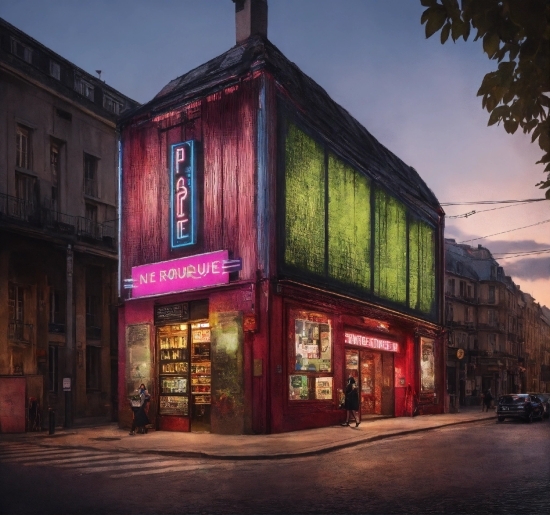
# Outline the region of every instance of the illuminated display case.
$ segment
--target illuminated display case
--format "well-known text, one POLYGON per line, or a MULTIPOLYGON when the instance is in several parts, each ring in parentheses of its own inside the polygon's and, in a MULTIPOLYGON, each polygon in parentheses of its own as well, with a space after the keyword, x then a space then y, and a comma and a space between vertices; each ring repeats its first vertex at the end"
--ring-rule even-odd
POLYGON ((188 324, 166 325, 158 328, 159 368, 160 395, 159 404, 160 415, 172 415, 189 416, 189 364, 188 341, 188 324))
POLYGON ((191 325, 191 391, 192 413, 192 426, 197 430, 201 425, 204 430, 209 430, 210 420, 211 388, 211 335, 210 328, 208 323, 195 323, 191 325))

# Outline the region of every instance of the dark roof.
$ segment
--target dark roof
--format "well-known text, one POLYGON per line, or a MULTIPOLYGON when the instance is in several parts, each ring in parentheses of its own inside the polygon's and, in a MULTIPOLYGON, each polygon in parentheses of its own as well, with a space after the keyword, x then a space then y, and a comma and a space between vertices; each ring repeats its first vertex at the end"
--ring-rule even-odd
POLYGON ((332 149, 357 169, 362 171, 392 192, 416 207, 434 223, 442 211, 436 197, 414 169, 406 164, 375 139, 349 112, 332 100, 326 91, 284 56, 272 43, 260 36, 252 36, 243 43, 187 73, 171 81, 149 102, 121 117, 120 125, 124 125, 137 117, 148 117, 163 113, 192 100, 219 90, 237 82, 252 71, 264 70, 271 74, 288 93, 288 98, 297 105, 302 116, 321 135, 327 140, 332 149))

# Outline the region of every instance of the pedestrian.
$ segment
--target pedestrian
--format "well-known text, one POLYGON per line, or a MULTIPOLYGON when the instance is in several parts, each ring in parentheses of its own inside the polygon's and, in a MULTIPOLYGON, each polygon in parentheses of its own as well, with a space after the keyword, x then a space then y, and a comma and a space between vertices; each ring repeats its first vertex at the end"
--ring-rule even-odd
MULTIPOLYGON (((486 411, 488 412, 491 406, 491 404, 493 397, 491 392, 491 388, 488 388, 484 396, 483 401, 485 408, 486 411)), ((482 406, 482 410, 483 412, 483 408, 482 406)))
POLYGON ((132 409, 134 413, 130 434, 132 436, 136 434, 136 428, 138 429, 138 433, 147 433, 147 429, 146 426, 150 423, 146 411, 146 406, 150 399, 150 396, 144 384, 142 383, 139 388, 137 398, 132 404, 132 409))
POLYGON ((356 424, 355 427, 358 427, 360 423, 358 409, 359 411, 359 395, 357 386, 355 380, 350 373, 348 380, 345 392, 345 400, 346 418, 346 422, 341 424, 344 426, 350 426, 350 416, 352 416, 356 424))

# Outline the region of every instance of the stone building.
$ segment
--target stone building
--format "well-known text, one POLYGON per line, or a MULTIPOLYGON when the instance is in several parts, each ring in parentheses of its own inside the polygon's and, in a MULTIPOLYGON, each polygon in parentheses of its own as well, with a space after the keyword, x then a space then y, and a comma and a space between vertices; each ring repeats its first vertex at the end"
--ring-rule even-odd
POLYGON ((43 413, 49 408, 57 410, 57 422, 71 425, 73 417, 110 416, 116 412, 116 364, 117 348, 115 307, 117 302, 117 202, 118 198, 116 121, 118 114, 138 104, 92 76, 0 18, 0 153, 3 157, 0 163, 0 376, 5 397, 7 388, 14 396, 14 420, 0 420, 0 431, 21 430, 21 417, 30 398, 39 403, 43 413))
POLYGON ((447 389, 451 411, 461 405, 479 404, 481 393, 491 388, 494 397, 506 393, 532 391, 546 391, 547 367, 549 358, 548 327, 544 314, 548 308, 543 308, 528 294, 523 292, 504 271, 488 249, 480 245, 474 247, 445 239, 446 254, 445 311, 448 338, 447 367, 447 389))

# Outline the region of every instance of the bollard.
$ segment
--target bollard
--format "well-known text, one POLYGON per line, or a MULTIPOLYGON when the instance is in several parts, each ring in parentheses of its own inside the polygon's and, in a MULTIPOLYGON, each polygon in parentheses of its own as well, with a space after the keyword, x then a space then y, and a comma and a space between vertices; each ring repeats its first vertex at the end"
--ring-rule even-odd
POLYGON ((55 433, 55 410, 51 408, 49 408, 49 434, 52 435, 55 433))

